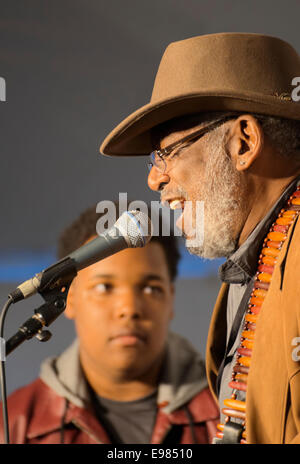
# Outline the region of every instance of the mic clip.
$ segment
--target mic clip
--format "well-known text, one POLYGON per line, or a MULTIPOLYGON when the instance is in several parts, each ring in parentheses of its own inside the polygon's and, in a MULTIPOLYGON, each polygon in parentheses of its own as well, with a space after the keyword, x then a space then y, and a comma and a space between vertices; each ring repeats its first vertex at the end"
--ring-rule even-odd
POLYGON ((77 274, 75 263, 71 258, 66 258, 52 267, 47 269, 43 274, 38 292, 46 302, 35 310, 33 316, 26 320, 18 330, 6 343, 6 356, 14 350, 23 342, 32 338, 35 336, 39 341, 45 342, 49 340, 52 335, 50 331, 44 329, 54 322, 59 315, 65 311, 68 292, 71 284, 74 278, 77 274))

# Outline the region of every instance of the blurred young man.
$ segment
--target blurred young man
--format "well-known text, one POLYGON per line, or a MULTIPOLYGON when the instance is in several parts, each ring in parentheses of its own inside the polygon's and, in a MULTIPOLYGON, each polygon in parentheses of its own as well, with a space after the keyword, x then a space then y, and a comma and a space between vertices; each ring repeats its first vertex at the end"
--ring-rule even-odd
MULTIPOLYGON (((117 443, 210 443, 215 433, 218 409, 207 387, 204 364, 200 356, 186 339, 169 332, 169 325, 173 315, 174 285, 179 255, 174 237, 154 237, 146 247, 124 250, 79 272, 72 284, 68 295, 66 316, 74 321, 78 338, 67 350, 57 357, 48 359, 42 364, 40 378, 10 395, 8 403, 11 443, 63 443, 68 444, 117 443)), ((59 242, 59 258, 64 257, 96 236, 96 223, 100 216, 94 207, 87 210, 63 233, 59 242)))

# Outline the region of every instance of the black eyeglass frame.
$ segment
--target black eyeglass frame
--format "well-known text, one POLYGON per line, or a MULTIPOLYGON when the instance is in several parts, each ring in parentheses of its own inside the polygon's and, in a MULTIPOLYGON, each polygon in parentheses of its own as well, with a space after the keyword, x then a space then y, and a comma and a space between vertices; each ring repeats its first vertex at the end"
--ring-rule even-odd
POLYGON ((167 164, 166 163, 166 157, 168 157, 174 149, 179 148, 183 144, 198 139, 203 136, 207 133, 216 128, 221 124, 226 122, 238 116, 230 113, 230 115, 224 116, 216 120, 207 126, 203 127, 196 131, 173 143, 163 149, 155 150, 149 154, 150 162, 146 163, 148 164, 149 172, 154 165, 158 171, 162 173, 166 171, 167 164), (156 163, 157 155, 163 163, 164 169, 163 167, 163 171, 156 163))

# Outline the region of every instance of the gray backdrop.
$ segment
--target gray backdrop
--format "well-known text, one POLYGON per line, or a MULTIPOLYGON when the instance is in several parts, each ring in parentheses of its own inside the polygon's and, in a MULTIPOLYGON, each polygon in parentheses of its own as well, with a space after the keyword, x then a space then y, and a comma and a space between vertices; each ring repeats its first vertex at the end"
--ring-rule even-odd
MULTIPOLYGON (((218 32, 258 32, 282 37, 300 51, 299 21, 300 15, 300 0, 279 1, 271 0, 231 1, 207 0, 0 0, 0 77, 5 77, 7 88, 7 102, 0 102, 1 152, 0 188, 1 218, 0 266, 2 270, 0 288, 0 300, 4 303, 7 292, 13 288, 20 275, 21 257, 25 255, 38 257, 49 251, 53 252, 59 232, 85 208, 103 199, 116 199, 119 192, 128 192, 129 197, 150 201, 159 197, 146 186, 147 171, 144 158, 109 159, 98 155, 98 148, 101 141, 113 127, 131 112, 149 100, 157 67, 164 49, 170 42, 197 35, 218 32), (9 274, 4 271, 9 268, 13 271, 9 274)), ((203 354, 211 311, 219 285, 214 268, 202 277, 188 279, 183 273, 178 282, 174 329, 189 337, 203 354)), ((72 324, 62 317, 53 325, 53 339, 45 345, 35 340, 25 344, 9 357, 7 364, 8 387, 10 391, 34 378, 37 374, 40 361, 46 356, 60 351, 74 336, 72 324)), ((26 319, 40 301, 38 297, 15 306, 8 316, 7 335, 26 319)))

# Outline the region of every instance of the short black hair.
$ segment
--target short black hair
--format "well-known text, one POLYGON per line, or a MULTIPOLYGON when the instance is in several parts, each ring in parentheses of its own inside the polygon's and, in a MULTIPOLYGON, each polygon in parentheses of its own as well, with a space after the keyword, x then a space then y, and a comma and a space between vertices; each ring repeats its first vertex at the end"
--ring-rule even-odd
MULTIPOLYGON (((97 221, 106 213, 96 213, 96 205, 95 205, 85 210, 68 226, 63 230, 58 239, 57 254, 59 259, 61 259, 68 255, 84 244, 89 239, 93 236, 97 235, 96 228, 97 221)), ((151 242, 155 242, 160 244, 164 251, 171 281, 173 282, 176 278, 178 273, 178 263, 180 259, 180 254, 177 239, 171 231, 170 235, 166 236, 162 234, 162 225, 163 223, 161 215, 159 213, 159 235, 154 235, 151 240, 151 242)), ((113 202, 118 212, 119 208, 118 202, 113 202)))

